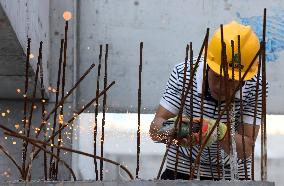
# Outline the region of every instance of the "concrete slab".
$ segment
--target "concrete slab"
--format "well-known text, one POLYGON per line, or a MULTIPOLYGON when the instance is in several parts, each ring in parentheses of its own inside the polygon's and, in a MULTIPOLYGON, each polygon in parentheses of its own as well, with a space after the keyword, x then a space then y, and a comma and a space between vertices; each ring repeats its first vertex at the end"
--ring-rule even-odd
MULTIPOLYGON (((6 76, 1 76, 0 74, 0 88, 1 86, 0 93, 0 98, 3 99, 22 99, 23 101, 23 97, 25 82, 25 77, 23 76, 10 76, 12 75, 6 76), (20 89, 21 91, 19 94, 16 89, 20 89)), ((33 90, 34 84, 34 77, 29 77, 29 89, 27 94, 29 99, 30 97, 31 99, 33 90)), ((39 83, 38 83, 36 95, 36 98, 40 98, 40 94, 39 83)))
POLYGON ((198 180, 190 181, 181 181, 183 180, 167 181, 161 180, 157 181, 137 180, 133 181, 122 182, 106 181, 92 181, 80 182, 82 181, 74 182, 40 182, 18 183, 14 182, 8 183, 1 183, 1 185, 6 186, 40 186, 44 185, 49 186, 79 186, 77 185, 84 186, 95 186, 93 185, 100 186, 170 186, 174 185, 179 186, 272 186, 276 185, 272 182, 249 181, 196 181, 198 180))

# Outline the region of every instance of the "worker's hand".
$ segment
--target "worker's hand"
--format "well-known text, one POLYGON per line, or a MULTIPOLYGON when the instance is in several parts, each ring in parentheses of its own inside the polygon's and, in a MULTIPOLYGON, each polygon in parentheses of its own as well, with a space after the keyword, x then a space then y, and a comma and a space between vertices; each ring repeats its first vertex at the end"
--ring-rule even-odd
MULTIPOLYGON (((191 142, 194 147, 194 145, 198 145, 200 141, 200 131, 202 135, 202 140, 201 144, 206 140, 216 121, 217 120, 211 119, 203 118, 203 122, 202 129, 197 132, 193 132, 191 136, 190 133, 188 136, 184 138, 179 141, 180 145, 184 147, 189 147, 191 142)), ((212 143, 216 142, 217 140, 221 140, 225 137, 227 130, 227 126, 223 123, 220 122, 219 125, 219 135, 218 137, 217 130, 217 126, 215 129, 212 133, 207 142, 206 145, 208 147, 212 145, 212 143)), ((199 124, 201 128, 200 119, 200 118, 193 118, 193 123, 199 123, 199 124)))
MULTIPOLYGON (((177 119, 177 117, 171 118, 165 121, 162 126, 159 130, 158 133, 162 134, 169 137, 174 137, 181 138, 185 137, 190 133, 189 128, 190 118, 189 118, 186 116, 182 116, 181 122, 179 122, 177 123, 177 127, 176 129, 178 130, 180 125, 180 129, 176 136, 174 136, 175 132, 175 130, 174 125, 177 119)), ((195 132, 198 132, 196 129, 195 132)))

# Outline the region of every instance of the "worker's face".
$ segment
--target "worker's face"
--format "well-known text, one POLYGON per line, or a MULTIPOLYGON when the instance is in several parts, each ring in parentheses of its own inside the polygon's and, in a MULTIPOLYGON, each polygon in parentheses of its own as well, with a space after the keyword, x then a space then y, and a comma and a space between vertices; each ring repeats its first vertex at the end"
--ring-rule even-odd
MULTIPOLYGON (((208 75, 208 81, 211 94, 211 95, 214 99, 218 100, 220 96, 220 101, 224 101, 226 97, 225 98, 226 94, 225 79, 225 78, 219 75, 209 68, 208 75), (221 84, 221 90, 220 87, 220 82, 221 84)), ((235 80, 236 81, 234 81, 230 79, 229 78, 227 88, 229 97, 228 98, 229 100, 232 95, 233 95, 234 91, 237 87, 239 82, 235 80)))

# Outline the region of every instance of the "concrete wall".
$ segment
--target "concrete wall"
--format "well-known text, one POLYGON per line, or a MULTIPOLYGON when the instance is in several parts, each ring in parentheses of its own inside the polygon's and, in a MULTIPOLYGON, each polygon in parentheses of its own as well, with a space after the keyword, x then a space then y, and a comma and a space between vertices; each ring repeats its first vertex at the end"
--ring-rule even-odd
POLYGON ((27 41, 27 36, 32 37, 31 44, 31 53, 35 56, 31 61, 31 65, 35 71, 37 62, 38 50, 40 41, 43 41, 43 67, 45 76, 44 81, 45 86, 48 87, 49 81, 48 82, 49 74, 47 67, 49 59, 48 58, 50 54, 50 50, 49 21, 49 1, 42 1, 42 2, 35 0, 27 0, 17 1, 1 0, 0 2, 9 20, 26 55, 27 41))
MULTIPOLYGON (((280 0, 260 1, 253 0, 248 2, 244 0, 235 1, 219 0, 215 1, 205 0, 201 1, 185 0, 170 1, 166 0, 162 2, 158 0, 127 0, 123 1, 111 0, 86 0, 82 1, 64 0, 49 0, 44 1, 30 0, 17 1, 9 0, 0 0, 2 5, 23 48, 26 49, 26 34, 32 37, 32 52, 37 56, 39 41, 44 40, 44 54, 45 86, 54 88, 56 84, 56 79, 60 40, 63 36, 64 30, 64 21, 61 16, 66 9, 73 12, 74 18, 79 17, 78 22, 74 19, 70 20, 68 40, 69 38, 66 91, 68 91, 74 82, 93 62, 98 63, 99 44, 109 44, 109 82, 116 79, 116 85, 109 91, 108 102, 109 112, 120 111, 118 112, 136 111, 137 99, 139 51, 139 42, 144 41, 143 81, 142 86, 142 111, 153 113, 158 103, 172 67, 184 59, 186 43, 193 42, 195 55, 197 54, 204 36, 206 27, 211 27, 211 33, 222 23, 235 19, 241 22, 251 24, 259 32, 258 22, 261 18, 264 6, 268 8, 268 61, 267 65, 270 84, 270 96, 268 102, 268 112, 278 114, 284 111, 284 98, 280 97, 284 93, 281 71, 283 65, 283 36, 282 27, 284 3, 280 0)), ((92 73, 82 84, 76 98, 76 94, 69 100, 65 110, 68 119, 73 111, 79 109, 95 95, 96 79, 96 73, 92 73), (73 107, 77 100, 77 108, 73 107)), ((12 108, 16 113, 10 123, 4 116, 0 121, 8 123, 12 128, 15 122, 21 122, 22 117, 21 113, 23 104, 21 101, 6 101, 0 103, 1 108, 12 108)), ((6 169, 12 167, 2 155, 0 161, 1 168, 6 169)), ((54 93, 49 93, 50 102, 49 109, 54 105, 54 93)), ((60 171, 65 175, 61 178, 69 178, 65 171, 60 171)), ((18 175, 13 175, 8 179, 16 179, 18 175)), ((21 149, 17 149, 13 154, 17 155, 21 149)), ((70 161, 70 156, 66 155, 66 159, 70 161)), ((35 67, 34 59, 31 64, 35 67)), ((5 145, 10 148, 9 143, 5 145)), ((36 173, 35 178, 40 174, 36 173)), ((11 146, 11 151, 15 150, 11 146)))
MULTIPOLYGON (((74 78, 74 53, 74 28, 75 24, 74 13, 75 5, 73 0, 63 0, 59 1, 55 0, 47 0, 43 1, 33 0, 14 1, 6 0, 1 0, 0 2, 8 17, 20 43, 25 51, 26 50, 27 40, 26 41, 27 33, 32 39, 31 50, 35 57, 31 62, 31 65, 35 71, 35 66, 38 52, 39 42, 43 40, 43 58, 45 87, 49 100, 46 110, 50 110, 53 108, 55 101, 55 93, 49 91, 48 86, 52 89, 56 87, 59 54, 60 48, 60 39, 64 37, 64 32, 65 22, 62 15, 65 10, 73 12, 73 18, 69 23, 67 59, 65 94, 72 87, 74 78)), ((1 100, 0 105, 1 113, 9 109, 11 114, 6 113, 5 117, 0 116, 0 123, 3 123, 16 131, 15 125, 19 123, 20 127, 18 131, 22 129, 23 107, 24 104, 22 100, 1 100)), ((0 181, 5 181, 19 179, 19 173, 9 160, 1 152, 0 157, 0 181)), ((19 163, 21 163, 21 141, 13 138, 7 137, 7 141, 1 130, 0 137, 1 143, 17 161, 19 163), (15 141, 16 145, 13 145, 13 141, 15 141)), ((42 155, 39 156, 42 156, 34 161, 33 168, 32 179, 43 179, 43 166, 42 155)), ((73 107, 72 96, 66 102, 64 109, 64 117, 65 121, 73 116, 73 107)), ((69 146, 71 145, 71 138, 70 136, 72 132, 71 128, 68 128, 63 136, 64 145, 69 146)), ((36 111, 35 109, 33 120, 33 125, 38 126, 40 122, 41 113, 39 104, 36 111)), ((69 180, 70 176, 64 167, 60 166, 59 175, 59 179, 64 180, 69 180)), ((71 164, 71 158, 70 154, 62 154, 62 158, 71 164)), ((48 129, 54 123, 51 121, 47 126, 48 129)), ((32 129, 31 135, 34 136, 34 129, 32 129)), ((12 69, 0 69, 8 71, 12 69)), ((5 87, 1 87, 1 89, 5 89, 5 87)), ((9 88, 9 83, 6 84, 9 88)))
MULTIPOLYGON (((284 47, 283 16, 284 2, 280 0, 263 0, 259 1, 255 0, 250 1, 242 0, 235 1, 221 0, 214 1, 208 0, 197 1, 193 0, 179 0, 175 1, 167 0, 163 1, 155 0, 127 0, 123 1, 111 0, 85 0, 80 2, 80 61, 79 72, 81 73, 94 61, 98 64, 99 44, 109 43, 110 47, 109 64, 109 82, 116 79, 116 86, 110 90, 107 103, 110 112, 117 112, 136 111, 137 105, 138 72, 139 56, 139 42, 144 41, 144 53, 142 83, 142 107, 142 111, 153 113, 158 104, 166 82, 174 65, 184 60, 186 44, 192 41, 194 48, 194 55, 197 55, 201 46, 207 27, 209 26, 211 35, 216 28, 222 23, 227 23, 233 19, 243 23, 251 24, 257 33, 261 36, 261 31, 263 8, 267 8, 268 21, 267 25, 268 43, 267 53, 268 53, 267 73, 270 84, 270 89, 267 109, 268 113, 280 114, 284 111, 283 85, 282 70, 284 66, 284 60, 283 45, 284 47)), ((95 89, 96 74, 92 74, 94 75, 88 79, 86 84, 81 87, 78 100, 81 106, 91 98, 95 89)))

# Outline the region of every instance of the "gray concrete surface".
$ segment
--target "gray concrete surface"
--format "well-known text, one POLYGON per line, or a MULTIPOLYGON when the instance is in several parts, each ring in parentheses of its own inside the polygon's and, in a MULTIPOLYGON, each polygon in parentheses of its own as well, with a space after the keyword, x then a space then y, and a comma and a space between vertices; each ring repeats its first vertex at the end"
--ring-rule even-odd
MULTIPOLYGON (((21 99, 23 98, 22 94, 17 93, 16 89, 24 90, 25 72, 25 63, 26 59, 23 48, 20 44, 14 31, 7 16, 6 15, 0 4, 0 64, 0 88, 1 86, 0 93, 0 99, 21 99)), ((34 71, 30 67, 29 72, 30 86, 34 86, 33 80, 35 75, 34 71)), ((32 89, 31 88, 27 95, 31 97, 32 89)), ((37 96, 40 94, 37 92, 37 96)))
POLYGON ((174 181, 154 181, 140 180, 138 181, 116 182, 109 181, 99 182, 92 181, 78 182, 50 182, 42 183, 44 182, 24 183, 3 183, 0 185, 7 186, 39 186, 43 185, 52 186, 78 186, 76 185, 85 186, 94 186, 92 185, 101 186, 170 186, 174 185, 181 186, 274 186, 273 182, 247 181, 219 181, 221 182, 213 181, 180 181, 182 180, 174 181))
MULTIPOLYGON (((47 88, 49 83, 48 81, 49 73, 47 69, 49 59, 48 59, 50 46, 49 39, 50 41, 49 32, 49 1, 45 1, 41 2, 37 1, 26 1, 28 0, 20 1, 13 1, 1 0, 0 2, 12 26, 17 38, 13 39, 17 39, 21 47, 22 48, 18 47, 21 52, 25 55, 27 46, 27 36, 31 37, 31 52, 34 56, 30 63, 31 67, 35 70, 37 61, 38 51, 40 41, 43 41, 43 68, 45 76, 44 79, 44 84, 47 88)), ((24 74, 24 68, 19 65, 14 65, 9 68, 4 68, 7 70, 4 72, 13 72, 17 69, 21 70, 21 75, 24 74)), ((11 54, 17 51, 17 48, 10 46, 11 50, 11 54)), ((8 42, 11 46, 12 42, 7 38, 7 44, 8 42)), ((11 80, 5 80, 13 83, 13 77, 11 77, 11 80)), ((25 64, 25 57, 21 64, 25 64)), ((6 96, 9 96, 9 93, 6 93, 6 96)), ((20 76, 21 77, 24 79, 24 77, 20 76)))
MULTIPOLYGON (((44 60, 45 87, 55 87, 59 53, 59 44, 64 32, 64 21, 61 16, 65 10, 72 11, 74 19, 70 20, 68 40, 69 44, 68 54, 66 92, 70 89, 75 80, 94 62, 98 64, 98 52, 99 44, 109 43, 109 82, 116 79, 116 85, 110 90, 107 103, 109 112, 117 112, 136 111, 138 76, 139 50, 139 42, 144 40, 144 53, 142 93, 142 111, 153 113, 158 103, 172 67, 183 60, 186 45, 189 41, 193 41, 194 53, 197 54, 207 26, 211 28, 211 34, 221 23, 225 23, 233 19, 240 21, 252 21, 255 27, 254 19, 259 19, 262 15, 264 6, 268 8, 268 16, 270 20, 272 37, 269 41, 272 49, 272 54, 278 55, 278 59, 271 60, 267 65, 270 88, 267 112, 277 114, 283 113, 284 107, 282 72, 283 66, 283 33, 278 27, 281 23, 284 6, 284 2, 280 0, 260 1, 254 0, 248 2, 244 0, 236 1, 219 0, 215 1, 205 0, 201 1, 185 0, 187 1, 131 0, 120 1, 114 0, 86 0, 82 1, 64 0, 49 0, 44 1, 30 0, 13 1, 9 0, 0 0, 2 6, 14 30, 18 40, 24 52, 27 44, 26 38, 27 34, 32 38, 32 52, 36 58, 40 40, 44 42, 43 62, 44 60)), ((66 112, 72 115, 72 111, 77 110, 94 97, 96 84, 96 73, 93 73, 85 80, 76 94, 68 100, 66 112)), ((0 80, 5 82, 0 90, 8 91, 0 97, 11 96, 14 90, 10 84, 23 82, 21 70, 17 71, 19 65, 13 69, 13 65, 5 63, 5 68, 0 69, 5 76, 0 80), (16 79, 9 76, 12 72, 21 78, 16 79)), ((9 108, 15 113, 9 121, 7 117, 2 117, 0 122, 5 123, 12 128, 16 122, 21 123, 23 102, 18 100, 0 101, 1 112, 9 108)), ((5 170, 14 173, 13 168, 1 154, 0 158, 1 174, 0 180, 11 180, 19 178, 16 174, 5 178, 5 170)), ((9 151, 17 157, 20 151, 19 146, 11 146, 11 142, 5 144, 9 151)), ((54 94, 47 91, 49 98, 49 110, 54 103, 54 94)), ((69 175, 62 169, 60 179, 70 179, 69 175)), ((41 178, 42 172, 34 171, 34 179, 41 178)), ((41 160, 33 170, 42 170, 41 160)), ((64 156, 70 163, 72 157, 68 154, 64 156)), ((31 66, 35 69, 36 60, 31 60, 31 66)), ((39 118, 39 114, 35 113, 35 118, 39 118)), ((4 142, 2 133, 0 142, 4 142)))
MULTIPOLYGON (((137 105, 138 71, 139 57, 139 42, 144 41, 144 54, 142 80, 142 108, 142 112, 147 113, 153 113, 158 103, 170 73, 174 65, 184 60, 186 44, 192 41, 194 48, 194 55, 197 55, 201 46, 207 27, 210 27, 210 36, 221 23, 226 23, 234 19, 238 21, 247 21, 255 26, 258 19, 262 25, 261 18, 263 11, 263 7, 267 7, 268 24, 269 41, 271 48, 279 48, 282 42, 272 42, 273 37, 283 41, 284 33, 276 30, 282 30, 282 23, 283 17, 282 13, 284 8, 284 2, 280 0, 257 1, 257 0, 248 1, 244 0, 236 1, 219 0, 215 1, 205 0, 200 1, 190 0, 179 0, 175 1, 167 0, 163 1, 155 0, 127 0, 123 1, 111 0, 85 0, 80 2, 80 31, 79 35, 80 41, 80 63, 78 71, 81 73, 95 60, 98 64, 99 44, 110 43, 109 68, 109 82, 116 79, 116 85, 110 91, 107 103, 110 112, 116 112, 137 111, 137 105)), ((269 98, 267 108, 268 113, 279 114, 283 113, 284 109, 284 99, 282 95, 284 94, 282 72, 284 65, 284 54, 282 49, 271 52, 270 54, 280 55, 278 59, 267 63, 268 77, 270 84, 269 98)), ((95 88, 95 81, 96 75, 94 74, 86 80, 88 83, 80 87, 79 96, 79 105, 81 106, 89 100, 95 88)), ((261 28, 259 24, 257 32, 261 28)))
MULTIPOLYGON (((14 47, 14 51, 23 50, 23 55, 25 55, 27 42, 26 38, 28 34, 32 39, 31 46, 31 51, 35 56, 31 63, 32 69, 31 73, 34 73, 36 61, 38 53, 39 42, 43 40, 43 56, 44 78, 44 84, 49 101, 46 108, 50 110, 53 108, 55 100, 55 94, 48 90, 48 86, 52 89, 56 87, 58 64, 60 45, 60 39, 64 37, 64 32, 65 22, 62 16, 63 12, 67 10, 74 13, 74 5, 72 0, 61 0, 63 1, 51 0, 42 1, 32 0, 14 1, 0 0, 0 2, 7 16, 16 35, 12 38, 19 41, 19 48, 15 48, 12 42, 10 47, 14 47)), ((0 74, 5 75, 0 77, 0 100, 0 113, 4 112, 8 109, 12 112, 4 117, 0 116, 0 122, 16 130, 14 125, 19 124, 22 128, 23 106, 22 91, 19 97, 16 97, 16 89, 24 86, 24 61, 18 64, 8 63, 5 59, 0 61, 4 63, 0 69, 0 74), (13 88, 13 84, 18 85, 13 88), (16 76, 11 76, 12 73, 16 76)), ((74 64, 73 58, 74 54, 73 34, 74 22, 74 17, 69 23, 69 31, 68 40, 69 44, 67 52, 66 83, 65 89, 66 93, 72 87, 74 78, 73 74, 74 64)), ((18 172, 13 164, 0 152, 0 181, 16 180, 20 178, 18 172)), ((0 130, 0 139, 1 143, 18 162, 21 163, 21 141, 10 138, 6 138, 0 130), (14 140, 18 144, 11 145, 14 140)), ((32 179, 43 179, 43 163, 42 156, 34 161, 33 168, 32 179)), ((74 109, 73 108, 72 95, 66 102, 64 112, 64 116, 65 120, 72 118, 74 109)), ((72 130, 67 128, 63 137, 64 142, 66 146, 71 146, 71 136, 72 130)), ((65 167, 60 166, 59 175, 59 180, 69 180, 70 176, 66 171, 65 167)), ((39 109, 34 112, 33 124, 36 126, 40 125, 34 122, 40 120, 41 113, 39 109)), ((71 158, 70 154, 62 154, 62 158, 71 164, 71 158)), ((30 77, 29 87, 31 87, 34 80, 30 77)), ((15 59, 11 58, 9 60, 15 63, 15 59)), ((4 45, 1 39, 0 46, 4 45)), ((0 55, 5 51, 1 50, 0 55)), ((0 29, 0 34, 4 31, 0 29)), ((52 120, 49 124, 53 125, 52 120)), ((6 43, 11 43, 7 41, 6 43)))

